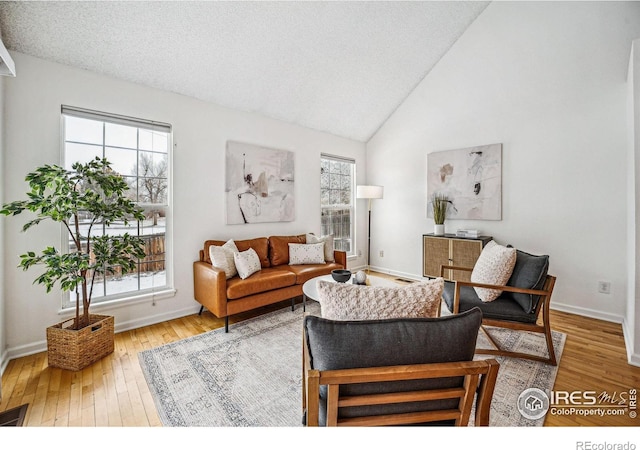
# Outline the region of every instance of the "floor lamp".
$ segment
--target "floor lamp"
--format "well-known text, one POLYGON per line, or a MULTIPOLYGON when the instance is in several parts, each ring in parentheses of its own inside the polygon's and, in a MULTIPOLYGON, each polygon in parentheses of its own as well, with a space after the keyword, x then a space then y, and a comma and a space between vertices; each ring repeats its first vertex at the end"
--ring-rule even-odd
POLYGON ((357 199, 368 199, 368 239, 367 262, 367 273, 369 273, 370 265, 370 258, 371 236, 371 209, 373 199, 382 199, 384 190, 383 186, 371 185, 357 185, 356 195, 357 199))

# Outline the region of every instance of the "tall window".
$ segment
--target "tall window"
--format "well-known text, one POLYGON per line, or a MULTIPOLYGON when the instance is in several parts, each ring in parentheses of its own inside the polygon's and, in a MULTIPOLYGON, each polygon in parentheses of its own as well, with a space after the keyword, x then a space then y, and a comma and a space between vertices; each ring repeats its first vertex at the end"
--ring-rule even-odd
POLYGON ((351 256, 355 250, 354 239, 354 226, 355 222, 354 205, 355 179, 355 161, 353 160, 322 154, 321 159, 321 222, 323 235, 334 234, 335 249, 344 251, 351 256))
MULTIPOLYGON (((128 197, 145 210, 145 221, 94 226, 91 231, 92 235, 128 233, 144 238, 146 257, 138 262, 136 271, 123 274, 116 266, 115 273, 109 273, 95 282, 92 303, 144 295, 170 289, 170 261, 167 257, 170 240, 169 218, 171 213, 169 198, 172 137, 171 125, 62 106, 63 136, 63 165, 69 171, 75 162, 87 163, 96 157, 105 158, 110 162, 113 170, 123 176, 129 186, 128 197)), ((64 306, 69 307, 76 305, 77 294, 72 292, 64 306)), ((66 244, 72 250, 75 244, 70 240, 66 244)))

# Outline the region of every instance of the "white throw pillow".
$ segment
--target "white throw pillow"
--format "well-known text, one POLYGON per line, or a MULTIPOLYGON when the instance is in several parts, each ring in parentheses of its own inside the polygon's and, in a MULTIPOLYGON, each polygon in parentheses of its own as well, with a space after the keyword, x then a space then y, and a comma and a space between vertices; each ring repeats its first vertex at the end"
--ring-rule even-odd
POLYGON ((325 262, 324 249, 325 243, 307 244, 301 244, 289 243, 289 264, 292 265, 317 264, 324 264, 325 262))
MULTIPOLYGON (((471 281, 477 283, 500 285, 505 285, 511 276, 516 262, 516 249, 500 245, 491 240, 483 249, 475 265, 471 274, 471 281)), ((496 299, 502 294, 502 290, 474 287, 477 295, 484 302, 490 302, 496 299)))
POLYGON ((239 275, 241 279, 245 279, 257 272, 261 270, 261 265, 260 260, 255 250, 251 248, 243 252, 238 252, 234 253, 234 261, 239 275))
POLYGON ((230 279, 237 274, 236 266, 234 260, 234 253, 238 252, 238 248, 233 240, 230 240, 221 246, 211 245, 209 249, 210 258, 213 266, 224 271, 226 275, 226 279, 230 279))
POLYGON ((332 234, 319 237, 310 233, 306 233, 306 243, 308 244, 319 243, 323 242, 325 244, 324 249, 324 256, 325 262, 335 262, 334 251, 335 250, 334 243, 334 235, 332 234))
POLYGON ((429 317, 437 317, 442 298, 444 283, 443 277, 396 287, 380 286, 364 286, 320 280, 317 282, 318 294, 322 317, 332 320, 372 320, 394 318, 429 317))

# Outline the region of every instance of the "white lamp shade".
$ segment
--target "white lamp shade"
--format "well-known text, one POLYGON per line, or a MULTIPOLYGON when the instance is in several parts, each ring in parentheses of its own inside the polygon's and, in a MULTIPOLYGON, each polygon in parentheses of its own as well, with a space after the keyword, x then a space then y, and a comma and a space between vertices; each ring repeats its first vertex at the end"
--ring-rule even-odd
POLYGON ((371 185, 358 185, 356 191, 356 197, 359 199, 382 199, 384 190, 383 186, 371 185))

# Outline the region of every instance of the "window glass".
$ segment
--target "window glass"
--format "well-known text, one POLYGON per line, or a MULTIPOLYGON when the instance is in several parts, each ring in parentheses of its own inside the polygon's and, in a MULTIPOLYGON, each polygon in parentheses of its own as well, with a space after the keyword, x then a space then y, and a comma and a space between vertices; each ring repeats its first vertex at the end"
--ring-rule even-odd
POLYGON ((321 186, 321 223, 323 235, 334 234, 335 249, 346 251, 350 256, 355 252, 355 246, 353 241, 354 231, 354 199, 355 161, 334 157, 324 154, 321 158, 320 178, 321 186))
POLYGON ((67 117, 65 125, 65 137, 68 142, 79 142, 102 145, 103 141, 103 127, 101 123, 95 121, 77 117, 67 117))
POLYGON ((129 126, 105 122, 104 124, 105 128, 105 145, 109 146, 129 148, 138 148, 138 128, 129 126))
MULTIPOLYGON (((122 274, 121 267, 113 267, 104 274, 96 274, 92 303, 128 297, 144 293, 171 288, 169 281, 170 260, 166 252, 171 235, 167 218, 172 211, 168 201, 170 180, 169 175, 171 131, 169 125, 146 127, 144 121, 132 119, 130 125, 123 117, 100 113, 95 113, 63 107, 63 149, 64 167, 70 170, 73 163, 78 162, 85 163, 97 157, 106 158, 115 172, 123 176, 129 187, 127 196, 144 209, 145 219, 140 222, 115 222, 108 226, 96 222, 91 229, 91 236, 127 233, 144 238, 146 258, 138 261, 135 271, 122 274)), ((81 215, 78 220, 84 235, 89 231, 90 218, 81 215)), ((71 293, 63 306, 68 307, 75 306, 77 298, 75 293, 71 293)), ((70 238, 66 243, 72 250, 74 243, 70 238)))

